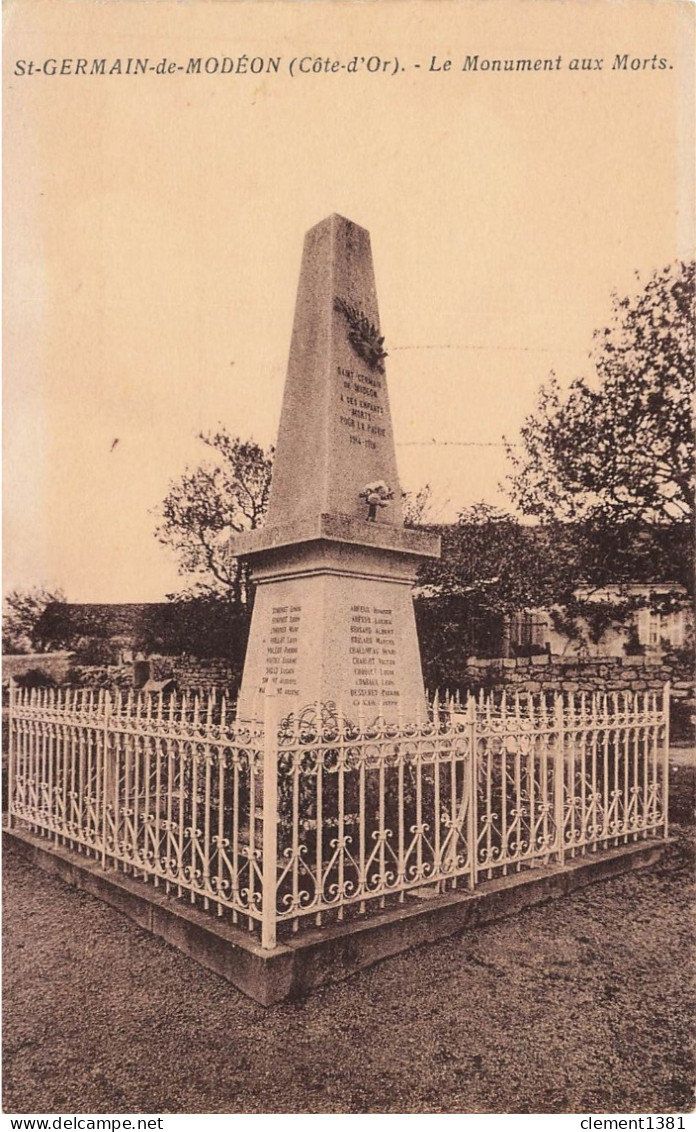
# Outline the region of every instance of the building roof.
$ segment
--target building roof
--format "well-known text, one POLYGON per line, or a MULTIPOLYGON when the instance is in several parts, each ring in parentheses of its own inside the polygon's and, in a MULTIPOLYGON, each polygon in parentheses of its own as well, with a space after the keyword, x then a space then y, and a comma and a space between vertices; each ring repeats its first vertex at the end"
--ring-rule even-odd
POLYGON ((47 606, 40 620, 41 629, 45 634, 59 638, 72 638, 85 637, 108 640, 121 637, 130 639, 138 635, 149 634, 168 626, 174 627, 181 620, 180 607, 171 603, 125 603, 103 604, 78 604, 63 602, 54 602, 47 606))
POLYGON ((188 601, 96 604, 55 602, 47 606, 37 624, 37 633, 45 644, 52 648, 82 649, 87 643, 130 649, 147 653, 179 654, 189 653, 194 655, 236 657, 244 655, 248 629, 249 613, 246 609, 220 599, 215 601, 202 598, 188 601))

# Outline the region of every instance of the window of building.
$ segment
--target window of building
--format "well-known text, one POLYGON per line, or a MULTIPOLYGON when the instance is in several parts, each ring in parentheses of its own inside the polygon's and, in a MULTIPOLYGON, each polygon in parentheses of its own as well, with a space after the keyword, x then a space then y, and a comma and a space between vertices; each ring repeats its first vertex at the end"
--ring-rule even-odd
POLYGON ((684 642, 685 620, 685 612, 682 610, 665 613, 646 608, 640 610, 638 614, 638 634, 639 642, 649 648, 657 649, 664 643, 676 648, 681 647, 684 642))
POLYGON ((544 652, 547 648, 549 639, 548 634, 548 614, 534 609, 514 612, 509 620, 510 644, 513 650, 522 654, 526 652, 544 652))

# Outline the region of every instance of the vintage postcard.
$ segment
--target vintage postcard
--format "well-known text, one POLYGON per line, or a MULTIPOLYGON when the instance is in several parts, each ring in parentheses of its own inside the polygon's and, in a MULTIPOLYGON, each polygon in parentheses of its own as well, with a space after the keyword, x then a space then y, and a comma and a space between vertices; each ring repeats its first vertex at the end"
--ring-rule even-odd
POLYGON ((51 1116, 41 1128, 165 1128, 250 1114, 552 1115, 570 1128, 686 1129, 694 1102, 687 969, 696 752, 693 691, 694 5, 637 0, 8 0, 4 7, 3 808, 5 819, 4 1112, 51 1116))

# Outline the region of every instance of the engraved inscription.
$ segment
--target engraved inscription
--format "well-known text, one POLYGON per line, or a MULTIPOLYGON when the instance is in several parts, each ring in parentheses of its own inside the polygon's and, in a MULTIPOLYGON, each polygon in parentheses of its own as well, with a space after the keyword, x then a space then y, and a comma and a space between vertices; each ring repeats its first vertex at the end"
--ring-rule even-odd
POLYGON ((360 703, 365 707, 398 707, 400 691, 396 686, 395 675, 396 655, 392 608, 358 605, 351 605, 350 610, 350 640, 349 653, 352 661, 353 685, 350 690, 351 699, 356 704, 360 703))
POLYGON ((341 385, 339 422, 348 433, 350 443, 366 447, 372 449, 376 449, 378 440, 386 436, 386 429, 383 423, 385 411, 381 403, 383 383, 381 378, 375 374, 364 374, 342 366, 337 366, 337 372, 341 385))
POLYGON ((298 696, 296 665, 298 650, 298 634, 301 618, 301 605, 272 606, 270 631, 266 652, 265 674, 262 679, 261 693, 267 684, 273 684, 278 695, 298 696))

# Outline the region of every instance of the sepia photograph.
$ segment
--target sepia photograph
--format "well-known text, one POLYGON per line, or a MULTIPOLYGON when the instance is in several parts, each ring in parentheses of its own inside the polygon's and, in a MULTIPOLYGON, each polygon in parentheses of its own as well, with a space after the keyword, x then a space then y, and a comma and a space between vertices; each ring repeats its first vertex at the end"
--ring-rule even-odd
POLYGON ((464 1116, 478 1129, 494 1117, 521 1128, 680 1130, 694 1127, 694 880, 696 805, 693 408, 696 320, 694 5, 674 0, 6 0, 3 15, 3 610, 2 659, 3 1127, 88 1130, 219 1128, 229 1115, 464 1116))

